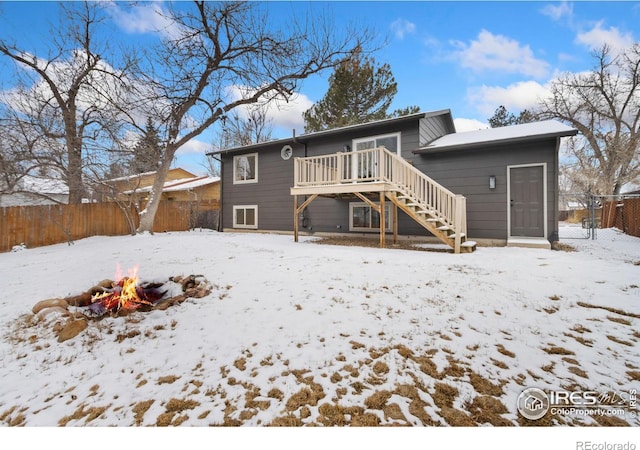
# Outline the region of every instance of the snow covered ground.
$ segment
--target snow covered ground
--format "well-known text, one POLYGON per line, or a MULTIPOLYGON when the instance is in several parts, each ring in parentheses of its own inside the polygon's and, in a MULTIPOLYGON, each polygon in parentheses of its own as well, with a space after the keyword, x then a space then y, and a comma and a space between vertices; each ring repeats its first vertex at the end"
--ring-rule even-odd
MULTIPOLYGON (((618 234, 609 240, 566 240, 577 252, 511 248, 479 248, 475 253, 458 255, 434 252, 320 245, 305 237, 297 245, 290 236, 195 231, 152 235, 89 238, 77 242, 0 254, 2 293, 0 297, 0 421, 1 425, 60 426, 243 425, 248 426, 287 425, 528 425, 516 410, 517 398, 525 388, 620 393, 623 397, 640 387, 640 239, 618 234), (173 275, 203 274, 214 286, 211 294, 164 310, 94 321, 76 338, 59 343, 50 325, 31 316, 31 307, 40 300, 77 294, 114 275, 117 263, 126 268, 138 264, 141 280, 164 280, 173 275)), ((550 414, 536 423, 546 425, 640 425, 640 420, 628 410, 620 417, 550 414)))

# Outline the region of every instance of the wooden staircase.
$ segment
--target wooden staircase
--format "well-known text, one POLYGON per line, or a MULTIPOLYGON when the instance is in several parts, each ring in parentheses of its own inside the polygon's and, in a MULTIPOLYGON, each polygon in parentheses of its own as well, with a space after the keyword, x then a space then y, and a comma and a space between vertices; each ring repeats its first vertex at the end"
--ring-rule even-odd
POLYGON ((440 217, 437 211, 424 208, 424 206, 418 202, 411 196, 395 192, 391 192, 386 195, 394 204, 403 211, 416 222, 422 226, 432 234, 446 244, 452 247, 455 251, 457 245, 460 253, 468 253, 473 252, 476 248, 476 242, 468 240, 465 232, 459 232, 440 217))
MULTIPOLYGON (((294 186, 291 190, 292 195, 324 195, 353 193, 362 198, 365 192, 381 192, 381 201, 385 197, 433 235, 452 248, 455 253, 474 252, 477 243, 467 240, 466 199, 463 195, 456 195, 430 178, 399 156, 382 147, 372 149, 303 158, 295 158, 294 173, 294 186)), ((300 213, 308 203, 304 203, 302 207, 296 209, 296 213, 300 213)))

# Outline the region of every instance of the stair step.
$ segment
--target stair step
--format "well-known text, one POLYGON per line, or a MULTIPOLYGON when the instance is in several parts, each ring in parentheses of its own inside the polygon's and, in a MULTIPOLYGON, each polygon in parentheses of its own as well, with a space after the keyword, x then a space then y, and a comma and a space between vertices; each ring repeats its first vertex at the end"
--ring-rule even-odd
POLYGON ((478 244, 474 241, 467 241, 463 243, 461 243, 461 247, 471 247, 471 248, 476 246, 478 244))
MULTIPOLYGON (((452 234, 446 237, 453 239, 457 237, 457 234, 453 233, 455 234, 452 234)), ((460 234, 461 238, 465 238, 466 236, 466 234, 464 233, 462 233, 460 234)))
POLYGON ((446 225, 442 225, 444 226, 437 227, 438 230, 443 231, 453 230, 450 226, 446 225))

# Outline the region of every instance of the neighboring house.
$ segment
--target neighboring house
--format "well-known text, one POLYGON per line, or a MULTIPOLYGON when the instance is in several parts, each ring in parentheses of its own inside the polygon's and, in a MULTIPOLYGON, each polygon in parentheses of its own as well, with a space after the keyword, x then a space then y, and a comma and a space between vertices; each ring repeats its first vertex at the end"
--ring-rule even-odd
MULTIPOLYGON (((181 201, 207 201, 220 199, 220 177, 201 176, 167 181, 164 184, 162 195, 162 200, 181 201)), ((136 195, 141 200, 146 200, 151 189, 151 186, 146 186, 138 189, 122 192, 126 195, 136 195)))
POLYGON ((476 241, 493 245, 550 246, 558 237, 558 151, 561 137, 576 135, 577 131, 554 120, 456 134, 450 110, 416 114, 319 132, 214 152, 221 158, 222 178, 222 230, 251 229, 278 232, 309 233, 379 233, 382 246, 387 233, 414 237, 434 236, 451 246, 457 252, 474 250, 476 241))
POLYGON ((0 194, 0 207, 17 206, 29 206, 59 204, 64 204, 68 203, 69 191, 67 185, 62 180, 26 175, 20 179, 16 185, 10 193, 0 194))
MULTIPOLYGON (((220 199, 220 177, 198 176, 182 168, 169 169, 164 185, 162 196, 162 200, 191 201, 207 201, 220 199)), ((102 201, 117 199, 126 201, 133 197, 138 202, 147 200, 157 172, 153 171, 129 176, 106 180, 100 186, 102 201)))

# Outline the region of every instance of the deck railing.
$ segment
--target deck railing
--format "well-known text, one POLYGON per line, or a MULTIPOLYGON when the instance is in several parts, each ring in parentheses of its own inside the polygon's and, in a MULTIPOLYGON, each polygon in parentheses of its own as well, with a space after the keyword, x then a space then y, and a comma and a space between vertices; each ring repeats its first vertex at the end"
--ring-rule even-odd
POLYGON ((429 211, 431 216, 440 219, 442 223, 452 227, 457 235, 466 234, 466 197, 453 193, 418 170, 401 157, 381 147, 371 149, 294 159, 294 187, 306 187, 338 185, 354 183, 383 182, 390 184, 391 190, 398 194, 407 196, 423 210, 429 211))

